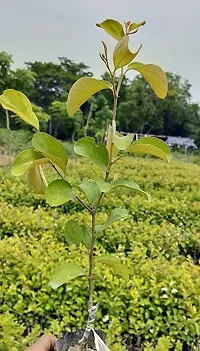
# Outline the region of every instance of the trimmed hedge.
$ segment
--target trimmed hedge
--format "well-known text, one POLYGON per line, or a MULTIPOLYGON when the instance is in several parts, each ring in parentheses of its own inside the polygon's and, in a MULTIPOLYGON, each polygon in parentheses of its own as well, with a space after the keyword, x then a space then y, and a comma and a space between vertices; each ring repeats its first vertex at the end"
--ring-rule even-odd
MULTIPOLYGON (((105 330, 111 343, 111 349, 115 351, 127 349, 132 350, 134 345, 139 347, 146 346, 145 351, 153 350, 158 341, 156 351, 169 349, 188 350, 198 346, 200 334, 200 265, 199 205, 197 192, 200 184, 200 170, 198 166, 179 164, 166 165, 157 161, 128 158, 120 163, 120 167, 123 171, 123 176, 129 176, 141 185, 145 183, 145 189, 151 193, 153 200, 150 204, 143 198, 125 191, 105 197, 101 212, 98 217, 100 223, 106 218, 106 212, 117 206, 125 206, 130 212, 128 220, 115 224, 99 236, 96 256, 101 252, 116 253, 129 268, 131 273, 130 281, 126 283, 108 268, 99 266, 95 268, 95 301, 100 301, 100 308, 95 326, 105 330), (189 177, 192 167, 193 179, 189 177), (176 177, 175 168, 180 181, 176 177)), ((76 218, 80 222, 88 223, 89 218, 79 205, 74 206, 70 203, 56 210, 43 205, 43 199, 30 194, 22 181, 13 179, 3 174, 1 181, 0 229, 0 267, 0 303, 1 307, 0 328, 0 350, 22 351, 27 344, 35 339, 42 330, 59 335, 67 330, 73 330, 84 326, 87 318, 87 283, 85 278, 78 279, 54 291, 48 285, 48 278, 56 265, 64 260, 70 261, 74 259, 86 266, 86 259, 83 253, 78 254, 76 248, 68 246, 65 241, 64 230, 67 220, 76 218)), ((91 168, 85 166, 83 162, 72 162, 68 174, 69 180, 78 181, 90 176, 91 168)), ((98 170, 94 167, 94 173, 98 178, 98 170)))

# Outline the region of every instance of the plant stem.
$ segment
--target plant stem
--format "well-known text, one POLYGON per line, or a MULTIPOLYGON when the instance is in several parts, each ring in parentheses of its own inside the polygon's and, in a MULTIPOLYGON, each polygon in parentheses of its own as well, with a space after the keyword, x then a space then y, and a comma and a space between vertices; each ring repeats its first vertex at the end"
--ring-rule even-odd
POLYGON ((60 178, 64 180, 64 177, 63 176, 52 162, 50 161, 52 167, 57 173, 60 177, 60 178))
MULTIPOLYGON (((89 296, 88 303, 88 310, 90 311, 93 306, 93 277, 94 255, 94 251, 95 239, 96 237, 95 232, 96 214, 103 196, 102 192, 99 197, 95 206, 91 212, 91 218, 92 222, 91 227, 91 240, 89 252, 89 258, 88 279, 88 292, 89 296)), ((123 67, 121 70, 121 74, 118 83, 117 88, 115 87, 114 78, 114 74, 112 75, 113 93, 113 109, 112 124, 113 130, 111 140, 111 147, 109 151, 109 160, 107 169, 105 174, 104 181, 107 182, 109 177, 110 170, 112 165, 112 154, 114 131, 115 122, 116 118, 117 104, 118 96, 121 84, 124 76, 123 71, 123 67)))
POLYGON ((118 157, 113 160, 115 161, 112 161, 112 165, 127 153, 125 152, 123 152, 123 153, 118 156, 118 157))
POLYGON ((83 204, 81 205, 91 213, 93 212, 91 208, 84 203, 77 195, 76 198, 79 202, 81 204, 83 204))
POLYGON ((92 215, 92 223, 91 238, 91 242, 89 254, 89 263, 88 280, 88 291, 89 295, 88 306, 88 310, 90 310, 92 308, 93 304, 93 255, 95 240, 95 228, 96 212, 93 212, 92 215))
POLYGON ((107 171, 108 175, 105 180, 106 182, 108 179, 108 178, 110 170, 112 163, 112 156, 113 144, 114 144, 113 140, 115 131, 116 119, 117 105, 119 93, 122 82, 124 75, 123 70, 123 66, 121 69, 121 72, 118 83, 117 88, 115 87, 114 80, 114 76, 113 79, 113 107, 112 124, 112 131, 111 140, 111 144, 109 152, 109 162, 108 169, 107 171))
POLYGON ((6 111, 6 127, 8 131, 8 146, 9 162, 9 167, 11 167, 11 136, 10 121, 9 114, 8 110, 4 110, 6 111))

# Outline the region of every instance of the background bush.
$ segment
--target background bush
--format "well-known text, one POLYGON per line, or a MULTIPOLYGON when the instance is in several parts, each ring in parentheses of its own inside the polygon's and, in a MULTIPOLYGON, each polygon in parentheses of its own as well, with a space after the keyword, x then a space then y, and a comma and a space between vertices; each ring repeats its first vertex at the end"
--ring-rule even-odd
MULTIPOLYGON (((200 197, 199 193, 200 179, 200 168, 196 165, 173 162, 169 165, 152 159, 147 160, 129 157, 119 163, 112 175, 117 172, 131 178, 152 195, 152 202, 148 203, 146 199, 123 189, 104 198, 98 217, 100 222, 105 220, 107 211, 115 207, 126 207, 129 211, 129 218, 122 222, 115 224, 99 236, 96 256, 101 252, 116 253, 129 268, 131 273, 130 280, 126 283, 109 269, 98 265, 95 269, 95 301, 100 301, 100 308, 95 327, 103 328, 107 333, 113 351, 145 347, 145 351, 158 350, 192 350, 198 346, 200 334, 200 236, 199 232, 200 222, 200 197)), ((78 204, 70 202, 57 209, 53 209, 46 205, 42 197, 29 193, 23 179, 12 178, 6 171, 1 170, 0 235, 0 306, 0 350, 20 351, 43 331, 50 332, 59 335, 68 330, 84 327, 87 319, 87 283, 85 278, 76 279, 72 283, 65 285, 54 291, 48 285, 48 279, 53 269, 59 262, 75 260, 86 266, 86 257, 78 252, 74 246, 68 247, 65 241, 64 229, 67 221, 75 218, 80 222, 89 223, 89 217, 78 204)), ((76 183, 92 176, 99 178, 98 168, 87 166, 80 159, 71 161, 68 170, 69 182, 76 183)))

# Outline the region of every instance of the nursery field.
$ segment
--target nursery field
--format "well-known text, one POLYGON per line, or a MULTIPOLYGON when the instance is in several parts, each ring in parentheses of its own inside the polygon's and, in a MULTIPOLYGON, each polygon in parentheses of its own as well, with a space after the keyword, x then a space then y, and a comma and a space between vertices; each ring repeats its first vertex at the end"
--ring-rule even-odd
MULTIPOLYGON (((161 351, 174 350, 198 350, 200 338, 200 166, 193 164, 173 161, 168 164, 158 160, 147 158, 126 157, 113 166, 112 177, 117 173, 130 178, 140 185, 142 189, 150 193, 152 201, 148 202, 146 198, 124 188, 114 190, 103 198, 102 205, 97 217, 99 223, 104 222, 109 212, 115 207, 126 208, 129 212, 129 218, 115 223, 99 235, 96 256, 101 252, 115 254, 130 268, 130 280, 126 282, 107 267, 95 267, 95 285, 94 302, 100 301, 100 305, 95 327, 105 330, 108 337, 110 349, 114 351, 153 350, 161 351)), ((78 252, 76 247, 67 245, 65 237, 65 226, 68 220, 72 219, 89 224, 89 216, 78 202, 72 201, 55 209, 46 204, 43 198, 30 193, 23 178, 13 178, 7 169, 1 167, 0 172, 0 305, 0 351, 23 351, 27 344, 35 340, 42 331, 50 332, 57 336, 66 331, 84 327, 87 320, 87 278, 78 278, 54 291, 48 284, 49 276, 57 264, 65 261, 70 262, 74 260, 86 267, 87 259, 83 252, 78 252)), ((75 159, 69 163, 67 178, 71 184, 76 184, 91 177, 97 179, 102 175, 96 167, 75 159)))

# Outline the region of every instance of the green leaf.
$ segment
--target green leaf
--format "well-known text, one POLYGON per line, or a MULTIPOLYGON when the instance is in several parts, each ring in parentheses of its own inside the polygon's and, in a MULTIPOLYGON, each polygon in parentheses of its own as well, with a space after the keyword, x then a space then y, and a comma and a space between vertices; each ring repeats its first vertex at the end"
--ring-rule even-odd
POLYGON ((112 183, 108 183, 102 180, 97 180, 96 182, 101 192, 105 193, 108 192, 113 188, 113 184, 112 183))
POLYGON ((137 55, 139 52, 142 46, 142 44, 137 51, 138 52, 133 53, 130 51, 128 46, 129 40, 129 36, 126 35, 118 42, 114 50, 113 55, 113 59, 115 70, 129 64, 137 55))
POLYGON ((88 249, 90 248, 91 236, 91 232, 90 228, 86 225, 79 225, 76 221, 72 220, 71 220, 67 222, 65 230, 65 237, 69 244, 73 244, 78 245, 81 243, 86 246, 87 250, 88 249))
POLYGON ((101 143, 95 144, 95 142, 94 138, 90 137, 83 137, 76 142, 74 146, 74 151, 79 155, 83 156, 87 158, 99 167, 104 170, 108 169, 107 168, 108 162, 109 159, 107 150, 105 146, 101 143))
POLYGON ((76 195, 71 186, 67 181, 60 179, 56 179, 58 180, 55 180, 49 184, 46 190, 46 200, 49 205, 53 207, 54 206, 58 206, 63 204, 70 200, 72 200, 76 195))
POLYGON ((97 184, 94 180, 93 180, 90 179, 85 182, 79 185, 78 184, 78 189, 79 188, 83 191, 87 198, 90 204, 94 204, 96 202, 100 195, 100 190, 97 184))
POLYGON ((141 26, 144 26, 146 23, 146 21, 142 21, 144 22, 135 23, 131 23, 131 24, 129 28, 130 31, 133 31, 137 29, 141 26))
POLYGON ((129 272, 127 268, 120 262, 120 259, 115 256, 109 255, 102 255, 96 259, 96 262, 99 262, 107 265, 113 269, 115 273, 119 275, 125 279, 127 282, 129 279, 129 272))
POLYGON ((110 215, 107 219, 105 223, 102 225, 97 225, 95 228, 95 229, 97 232, 102 231, 104 231, 108 226, 121 219, 128 216, 128 211, 125 209, 124 209, 117 208, 113 210, 110 215))
POLYGON ((43 132, 38 132, 36 133, 35 133, 32 139, 32 144, 34 148, 40 152, 47 158, 55 165, 56 165, 65 173, 68 160, 68 156, 65 148, 62 143, 55 138, 48 134, 43 132))
POLYGON ((40 170, 39 172, 39 167, 33 167, 29 169, 28 168, 27 175, 27 179, 26 177, 28 187, 33 193, 38 194, 45 194, 46 187, 42 178, 41 175, 40 170))
POLYGON ((73 220, 69 220, 66 225, 65 232, 65 237, 67 241, 71 244, 79 245, 82 241, 83 237, 83 232, 81 227, 77 222, 73 220))
POLYGON ((43 155, 32 149, 28 149, 30 150, 25 150, 18 154, 15 159, 12 165, 11 172, 13 176, 19 176, 25 173, 30 167, 34 167, 38 165, 47 163, 49 162, 48 159, 44 158, 43 155))
POLYGON ((138 153, 142 153, 152 155, 164 160, 170 162, 172 156, 170 150, 169 146, 164 142, 161 140, 157 138, 151 137, 145 137, 133 142, 128 150, 128 152, 138 153))
POLYGON ((145 195, 147 197, 148 201, 151 201, 151 196, 140 188, 141 187, 130 179, 128 178, 121 178, 119 179, 115 182, 116 187, 121 186, 125 187, 130 188, 138 193, 142 195, 145 195))
POLYGON ((83 233, 82 242, 86 247, 88 249, 90 248, 91 238, 91 229, 86 225, 81 225, 82 231, 83 233))
MULTIPOLYGON (((109 154, 110 154, 112 137, 112 126, 109 124, 108 128, 107 141, 106 147, 107 149, 109 154)), ((120 152, 119 151, 113 143, 112 152, 112 158, 118 156, 116 155, 120 152)))
POLYGON ((11 111, 23 120, 28 124, 33 126, 34 127, 38 130, 39 130, 39 122, 37 117, 33 111, 32 106, 29 100, 24 94, 19 91, 12 89, 8 89, 4 91, 2 95, 0 95, 0 102, 3 108, 7 110, 11 111))
POLYGON ((96 93, 101 90, 107 89, 111 89, 112 91, 112 85, 109 81, 98 80, 94 78, 87 77, 83 77, 79 79, 72 85, 72 86, 69 92, 67 102, 67 111, 69 116, 72 117, 82 104, 87 101, 90 97, 96 93))
POLYGON ((52 276, 51 274, 49 285, 54 289, 55 289, 75 278, 79 276, 87 275, 84 269, 80 266, 76 264, 68 263, 64 263, 56 268, 53 272, 52 276))
POLYGON ((96 25, 96 26, 101 28, 105 30, 107 33, 117 40, 120 40, 125 34, 123 28, 123 26, 117 21, 112 19, 108 19, 99 24, 98 22, 96 25))
POLYGON ((125 150, 129 147, 133 140, 133 136, 132 134, 128 134, 125 136, 119 136, 115 134, 114 137, 114 144, 117 148, 117 149, 121 150, 125 150))
POLYGON ((137 62, 135 62, 128 65, 128 70, 135 70, 141 74, 146 80, 159 98, 163 99, 166 97, 168 89, 168 83, 166 74, 164 72, 159 66, 151 64, 144 64, 137 62))

